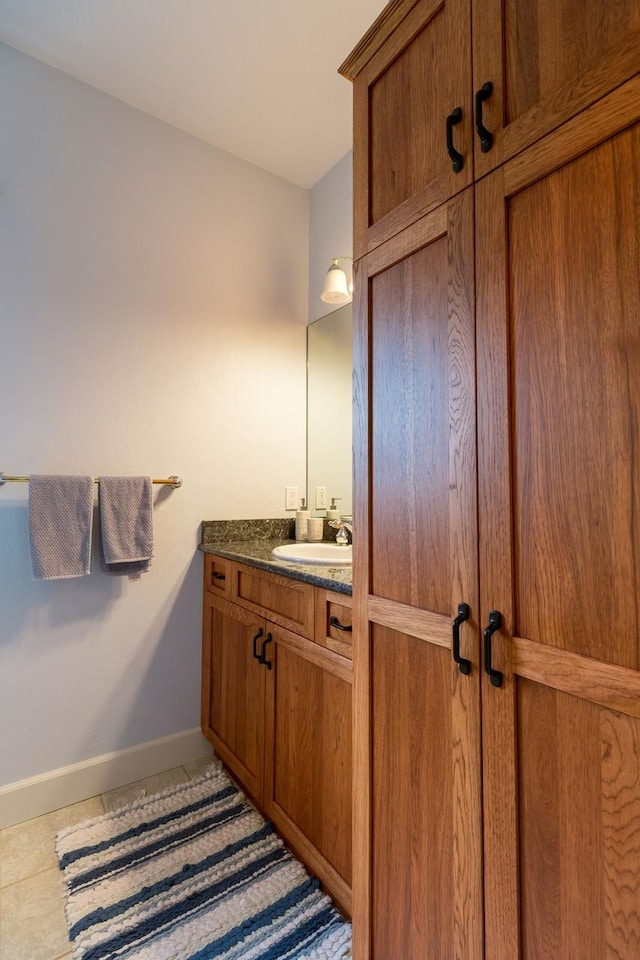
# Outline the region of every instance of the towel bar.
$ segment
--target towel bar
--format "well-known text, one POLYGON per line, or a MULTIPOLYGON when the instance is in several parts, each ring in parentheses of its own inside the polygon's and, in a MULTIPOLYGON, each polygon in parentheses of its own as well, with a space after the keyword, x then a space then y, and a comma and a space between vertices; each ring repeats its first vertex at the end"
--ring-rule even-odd
MULTIPOLYGON (((168 478, 160 479, 151 479, 153 484, 169 485, 177 489, 181 487, 183 482, 181 477, 173 475, 168 478)), ((29 482, 29 476, 10 476, 0 472, 0 486, 7 482, 29 482)), ((99 483, 99 478, 96 478, 94 482, 99 483)))

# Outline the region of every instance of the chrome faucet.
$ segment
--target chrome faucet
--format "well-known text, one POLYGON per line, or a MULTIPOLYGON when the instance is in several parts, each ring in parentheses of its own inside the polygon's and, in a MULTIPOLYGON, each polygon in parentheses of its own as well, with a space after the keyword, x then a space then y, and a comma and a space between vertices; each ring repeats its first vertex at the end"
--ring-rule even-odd
POLYGON ((351 538, 353 538, 353 533, 352 518, 341 518, 329 521, 329 526, 330 526, 338 530, 336 538, 336 544, 345 546, 349 544, 349 539, 347 535, 347 531, 351 534, 351 538))

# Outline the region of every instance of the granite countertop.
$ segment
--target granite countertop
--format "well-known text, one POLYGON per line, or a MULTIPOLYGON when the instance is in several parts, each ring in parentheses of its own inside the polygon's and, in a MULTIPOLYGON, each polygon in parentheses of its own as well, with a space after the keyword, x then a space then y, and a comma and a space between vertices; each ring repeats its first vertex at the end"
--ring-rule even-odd
POLYGON ((203 521, 203 537, 199 549, 205 553, 209 553, 327 589, 350 595, 352 591, 352 566, 335 566, 297 563, 277 560, 272 557, 272 550, 279 545, 294 543, 292 521, 268 521, 203 521))

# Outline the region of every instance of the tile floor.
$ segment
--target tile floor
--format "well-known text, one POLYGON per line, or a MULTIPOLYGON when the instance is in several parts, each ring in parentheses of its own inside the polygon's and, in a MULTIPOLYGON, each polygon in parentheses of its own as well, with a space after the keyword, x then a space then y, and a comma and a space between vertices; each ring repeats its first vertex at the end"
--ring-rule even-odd
POLYGON ((172 785, 187 782, 204 771, 212 757, 207 757, 179 767, 0 831, 0 960, 71 960, 72 956, 64 912, 64 883, 57 865, 54 844, 56 834, 62 828, 115 809, 144 795, 149 795, 172 785))

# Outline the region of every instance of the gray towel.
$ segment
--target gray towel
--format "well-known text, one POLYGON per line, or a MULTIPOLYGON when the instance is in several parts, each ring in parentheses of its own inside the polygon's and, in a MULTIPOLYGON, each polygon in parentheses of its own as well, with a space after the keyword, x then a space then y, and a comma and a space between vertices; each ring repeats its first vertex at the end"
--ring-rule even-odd
POLYGON ((93 512, 93 478, 89 476, 43 475, 29 476, 29 529, 33 575, 35 579, 58 579, 78 577, 89 574, 90 564, 91 536, 93 512))
POLYGON ((102 544, 104 560, 110 572, 136 574, 148 570, 153 551, 153 519, 152 486, 150 477, 100 477, 99 499, 101 520, 102 544))

